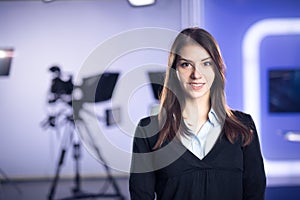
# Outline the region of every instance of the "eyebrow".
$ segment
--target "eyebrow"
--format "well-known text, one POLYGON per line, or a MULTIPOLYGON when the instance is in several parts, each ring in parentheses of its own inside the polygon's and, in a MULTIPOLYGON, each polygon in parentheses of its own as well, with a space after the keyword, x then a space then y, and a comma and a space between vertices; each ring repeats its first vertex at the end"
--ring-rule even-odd
MULTIPOLYGON (((190 60, 182 57, 180 56, 179 55, 179 60, 184 60, 190 62, 194 62, 190 60)), ((202 58, 201 62, 211 59, 211 57, 208 57, 203 59, 202 58)))
POLYGON ((211 57, 208 57, 201 60, 202 61, 203 61, 211 59, 211 57))

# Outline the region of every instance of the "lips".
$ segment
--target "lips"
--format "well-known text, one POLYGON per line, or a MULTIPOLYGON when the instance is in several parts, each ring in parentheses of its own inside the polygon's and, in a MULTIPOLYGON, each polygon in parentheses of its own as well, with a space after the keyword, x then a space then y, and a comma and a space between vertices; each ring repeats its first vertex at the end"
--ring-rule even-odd
POLYGON ((193 82, 188 84, 193 88, 191 89, 197 90, 201 89, 205 84, 206 83, 197 83, 193 82))
POLYGON ((191 86, 197 86, 195 87, 200 86, 204 85, 204 83, 190 83, 191 86))

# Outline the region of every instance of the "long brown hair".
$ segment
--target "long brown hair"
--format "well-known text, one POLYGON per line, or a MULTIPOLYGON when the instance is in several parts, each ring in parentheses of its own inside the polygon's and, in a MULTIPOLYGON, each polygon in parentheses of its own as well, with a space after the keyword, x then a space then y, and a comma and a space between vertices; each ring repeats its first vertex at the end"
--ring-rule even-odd
POLYGON ((187 44, 198 44, 204 48, 209 54, 214 63, 215 78, 210 90, 210 101, 211 107, 215 112, 219 121, 223 126, 223 130, 226 136, 231 143, 235 142, 237 138, 241 135, 244 146, 251 142, 252 138, 251 130, 240 122, 227 105, 225 95, 225 66, 218 44, 211 34, 203 29, 194 27, 196 28, 187 28, 180 32, 173 43, 169 56, 168 67, 166 71, 166 75, 160 101, 160 111, 158 116, 161 128, 159 136, 154 148, 155 149, 159 148, 166 140, 170 140, 174 138, 178 132, 181 134, 187 134, 185 123, 182 123, 182 105, 184 96, 177 77, 176 72, 177 60, 180 54, 180 50, 187 44))

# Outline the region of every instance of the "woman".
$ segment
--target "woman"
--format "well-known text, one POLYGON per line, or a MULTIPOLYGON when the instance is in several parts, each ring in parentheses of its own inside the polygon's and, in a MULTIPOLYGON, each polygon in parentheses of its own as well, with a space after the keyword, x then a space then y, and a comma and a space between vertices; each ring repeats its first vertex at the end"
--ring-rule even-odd
POLYGON ((224 91, 225 85, 225 66, 218 45, 213 37, 205 30, 198 28, 189 28, 182 31, 176 38, 172 46, 163 89, 160 102, 161 106, 158 116, 153 116, 142 119, 137 127, 133 144, 133 152, 130 177, 130 189, 131 199, 186 200, 260 200, 264 199, 266 180, 262 156, 261 154, 259 140, 254 123, 250 115, 229 109, 226 103, 224 91))

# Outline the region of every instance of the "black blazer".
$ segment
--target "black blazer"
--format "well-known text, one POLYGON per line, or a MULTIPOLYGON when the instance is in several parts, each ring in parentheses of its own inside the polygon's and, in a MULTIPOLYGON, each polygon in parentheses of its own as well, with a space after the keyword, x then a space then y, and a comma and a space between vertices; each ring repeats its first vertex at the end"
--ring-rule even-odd
POLYGON ((229 142, 223 131, 211 150, 202 160, 197 157, 176 140, 168 141, 159 149, 154 152, 153 148, 158 138, 159 133, 157 116, 153 116, 142 119, 136 129, 133 145, 133 151, 129 184, 130 195, 132 200, 152 200, 156 197, 159 200, 259 200, 263 200, 266 186, 266 179, 259 141, 255 125, 250 115, 235 110, 235 114, 241 122, 253 130, 255 136, 249 146, 243 147, 240 140, 233 144, 229 142))

